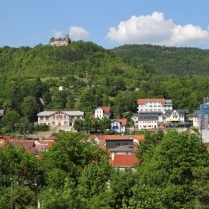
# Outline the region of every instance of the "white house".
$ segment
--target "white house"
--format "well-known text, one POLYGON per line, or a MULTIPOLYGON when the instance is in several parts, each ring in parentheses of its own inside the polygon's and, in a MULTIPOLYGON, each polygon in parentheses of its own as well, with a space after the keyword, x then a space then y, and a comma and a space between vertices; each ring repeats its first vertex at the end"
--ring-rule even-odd
POLYGON ((59 86, 58 90, 61 91, 65 90, 64 89, 64 86, 59 86))
POLYGON ((59 127, 63 126, 68 127, 72 127, 75 119, 84 119, 84 112, 77 110, 45 110, 47 111, 40 112, 37 114, 38 118, 38 124, 45 124, 52 127, 56 127, 59 126, 59 127))
POLYGON ((94 115, 91 117, 96 118, 100 118, 101 119, 105 117, 110 118, 111 113, 110 110, 110 106, 100 106, 102 107, 97 107, 95 110, 94 115))
POLYGON ((116 133, 124 133, 126 131, 127 119, 125 118, 123 119, 115 119, 111 120, 111 132, 116 133))

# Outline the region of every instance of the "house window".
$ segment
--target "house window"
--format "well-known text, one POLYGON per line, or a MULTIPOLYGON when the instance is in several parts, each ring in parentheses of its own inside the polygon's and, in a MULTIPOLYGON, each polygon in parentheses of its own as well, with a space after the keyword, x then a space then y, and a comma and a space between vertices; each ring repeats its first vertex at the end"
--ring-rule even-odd
POLYGON ((43 120, 43 117, 40 117, 40 120, 43 120))

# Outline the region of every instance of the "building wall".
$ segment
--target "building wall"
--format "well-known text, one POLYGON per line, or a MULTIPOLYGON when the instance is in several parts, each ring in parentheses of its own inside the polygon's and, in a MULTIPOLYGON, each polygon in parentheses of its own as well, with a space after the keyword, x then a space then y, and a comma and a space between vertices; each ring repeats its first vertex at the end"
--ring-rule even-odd
POLYGON ((119 140, 113 140, 110 139, 106 140, 106 148, 109 149, 113 149, 119 146, 127 145, 132 146, 133 146, 133 139, 119 140))
POLYGON ((157 101, 154 102, 154 101, 150 102, 146 102, 146 103, 142 105, 138 105, 138 112, 150 112, 155 111, 156 113, 156 111, 165 113, 166 110, 172 110, 173 108, 172 104, 162 104, 161 102, 157 101))
POLYGON ((97 108, 95 111, 95 118, 99 118, 102 119, 103 117, 103 112, 102 108, 97 108))
POLYGON ((126 126, 122 125, 119 121, 115 120, 114 119, 111 123, 111 131, 117 133, 124 133, 126 130, 126 126))
POLYGON ((209 103, 205 103, 207 104, 201 104, 200 107, 200 118, 201 122, 200 127, 201 130, 206 130, 208 129, 209 119, 209 103))
POLYGON ((64 114, 54 114, 50 116, 39 116, 38 119, 38 124, 45 124, 52 127, 61 126, 73 126, 74 120, 77 119, 83 119, 83 116, 71 116, 64 114))

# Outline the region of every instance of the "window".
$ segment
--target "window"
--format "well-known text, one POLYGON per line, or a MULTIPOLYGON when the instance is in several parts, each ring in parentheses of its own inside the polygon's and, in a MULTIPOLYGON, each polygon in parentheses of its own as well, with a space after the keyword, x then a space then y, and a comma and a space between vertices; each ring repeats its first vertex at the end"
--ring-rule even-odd
POLYGON ((43 120, 43 117, 40 117, 40 120, 43 120))

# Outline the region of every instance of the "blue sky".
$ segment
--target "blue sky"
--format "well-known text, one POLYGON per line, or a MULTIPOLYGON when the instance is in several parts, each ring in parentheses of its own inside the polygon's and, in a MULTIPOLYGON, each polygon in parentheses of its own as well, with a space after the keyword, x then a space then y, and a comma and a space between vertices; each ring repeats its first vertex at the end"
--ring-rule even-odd
POLYGON ((0 0, 0 47, 7 46, 13 47, 28 46, 33 47, 39 44, 48 44, 51 37, 60 38, 68 34, 73 41, 81 40, 93 42, 107 49, 113 48, 125 44, 150 44, 183 47, 196 47, 205 49, 209 49, 209 0, 64 0, 60 1, 50 0, 0 0))

